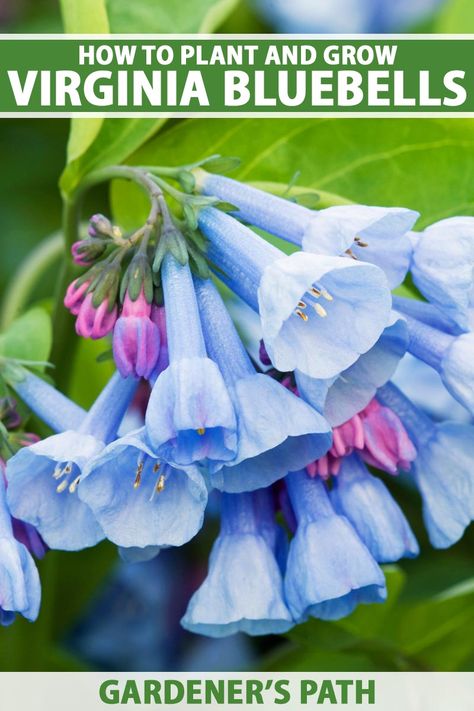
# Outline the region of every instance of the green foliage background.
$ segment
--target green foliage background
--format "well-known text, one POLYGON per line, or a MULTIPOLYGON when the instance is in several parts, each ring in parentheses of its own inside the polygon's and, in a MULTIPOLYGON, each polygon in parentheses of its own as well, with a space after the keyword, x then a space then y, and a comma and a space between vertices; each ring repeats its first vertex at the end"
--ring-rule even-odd
MULTIPOLYGON (((315 191, 324 205, 324 191, 369 204, 404 205, 422 212, 420 227, 453 214, 474 214, 474 122, 470 120, 270 120, 230 120, 74 119, 68 143, 69 127, 63 120, 3 120, 0 124, 0 226, 1 230, 0 291, 8 301, 2 312, 5 329, 12 316, 7 304, 23 309, 38 303, 52 314, 61 252, 52 247, 59 260, 45 259, 46 267, 31 293, 21 292, 18 270, 46 237, 61 227, 61 193, 68 201, 82 178, 93 169, 113 163, 176 164, 197 160, 213 153, 240 156, 243 165, 234 175, 243 180, 272 184, 272 190, 284 192, 298 170, 297 189, 315 191)), ((472 670, 474 666, 474 624, 473 531, 447 552, 430 549, 422 525, 417 494, 395 481, 388 482, 410 518, 423 550, 419 559, 386 568, 390 594, 388 604, 363 608, 336 624, 312 620, 282 638, 258 642, 261 668, 277 670, 472 670)), ((5 670, 86 669, 84 660, 72 658, 64 649, 63 639, 100 587, 117 558, 113 546, 105 544, 77 554, 50 553, 40 565, 44 586, 43 610, 38 622, 32 626, 20 619, 12 628, 0 630, 0 669, 5 670)), ((229 0, 62 0, 63 23, 68 32, 257 32, 267 30, 245 2, 229 0)), ((96 358, 108 346, 89 342, 75 343, 69 320, 54 320, 58 351, 69 342, 72 361, 57 360, 54 376, 80 404, 88 407, 110 374, 111 362, 97 363, 96 358)), ((52 344, 43 311, 36 309, 0 339, 0 353, 44 360, 52 344)), ((84 212, 109 211, 125 228, 136 226, 143 216, 144 202, 135 187, 115 182, 110 193, 98 188, 89 198, 84 212)), ((61 31, 60 7, 49 0, 11 4, 9 32, 61 31)), ((449 0, 423 31, 474 32, 474 12, 471 0, 449 0)), ((211 542, 208 531, 190 546, 190 555, 206 556, 211 542)), ((29 271, 23 266, 25 282, 29 271)))

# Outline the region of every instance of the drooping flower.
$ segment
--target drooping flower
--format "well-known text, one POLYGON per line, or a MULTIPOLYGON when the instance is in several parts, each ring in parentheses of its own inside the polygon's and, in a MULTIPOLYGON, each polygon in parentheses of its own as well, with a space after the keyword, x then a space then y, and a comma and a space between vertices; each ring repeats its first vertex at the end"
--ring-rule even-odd
POLYGON ((133 301, 127 291, 121 313, 114 327, 113 336, 113 347, 114 359, 118 369, 123 377, 149 378, 155 369, 159 357, 160 347, 160 332, 158 327, 151 318, 152 304, 148 302, 142 289, 137 299, 133 301))
POLYGON ((374 345, 389 320, 391 297, 383 272, 373 265, 355 261, 347 258, 308 254, 300 252, 287 256, 231 217, 213 208, 206 208, 199 215, 199 226, 210 242, 207 257, 219 267, 219 277, 260 315, 264 344, 273 364, 282 372, 298 369, 314 378, 330 378, 344 370, 374 345))
POLYGON ((25 545, 17 540, 14 535, 11 516, 6 501, 6 484, 2 473, 0 470, 0 625, 4 626, 13 623, 16 613, 20 613, 29 620, 34 621, 38 615, 41 597, 41 590, 39 576, 34 562, 25 545))
POLYGON ((474 302, 474 217, 463 216, 445 219, 433 224, 421 233, 411 233, 415 244, 411 269, 414 283, 426 299, 462 329, 466 331, 470 329, 470 311, 474 302))
POLYGON ((273 510, 268 491, 262 493, 222 494, 221 530, 210 555, 208 576, 192 598, 181 623, 187 629, 193 632, 214 637, 228 636, 242 630, 251 635, 258 635, 286 632, 294 623, 284 600, 281 573, 269 535, 269 529, 275 527, 273 510))
POLYGON ((201 529, 207 498, 207 488, 201 475, 194 465, 179 469, 158 460, 146 439, 145 429, 143 428, 109 444, 100 455, 90 462, 85 468, 78 491, 80 499, 89 506, 108 539, 125 549, 137 548, 144 549, 151 546, 180 546, 190 540, 201 529))
POLYGON ((385 579, 382 571, 347 519, 334 511, 324 484, 320 478, 311 479, 304 470, 287 475, 286 484, 297 522, 296 532, 290 543, 284 586, 286 601, 295 621, 300 622, 311 616, 327 620, 339 619, 351 613, 358 604, 384 601, 386 597, 385 579))
POLYGON ((408 346, 408 332, 404 319, 392 314, 391 320, 374 346, 356 360, 354 364, 337 376, 327 380, 319 380, 309 377, 295 370, 295 380, 299 395, 325 416, 333 427, 340 425, 364 409, 374 397, 378 388, 387 382, 394 373, 408 346))
MULTIPOLYGON (((111 379, 78 427, 71 425, 65 419, 60 425, 60 433, 21 450, 8 461, 6 473, 8 481, 7 499, 11 511, 14 516, 33 525, 49 547, 67 550, 76 550, 93 545, 105 536, 89 508, 78 498, 76 490, 80 482, 82 471, 86 464, 103 450, 105 445, 116 438, 119 425, 135 391, 137 383, 132 379, 125 380, 117 373, 111 379)), ((33 397, 28 403, 33 411, 41 415, 44 411, 43 398, 56 398, 54 388, 45 383, 36 392, 38 408, 33 397)))
POLYGON ((414 479, 420 491, 423 503, 423 517, 432 545, 437 548, 446 548, 458 541, 474 516, 474 473, 472 464, 474 456, 474 426, 452 422, 433 423, 428 416, 415 407, 391 382, 379 389, 378 397, 382 403, 395 412, 402 421, 417 449, 417 455, 412 468, 414 479))
POLYGON ((413 355, 422 360, 438 372, 445 386, 452 396, 462 404, 470 413, 474 415, 474 369, 472 365, 474 357, 474 331, 456 336, 436 329, 409 316, 405 315, 409 333, 409 342, 408 349, 413 355))
POLYGON ((343 255, 348 249, 355 258, 378 265, 385 273, 391 288, 398 286, 404 279, 409 268, 413 249, 408 233, 418 217, 417 212, 404 208, 390 208, 359 205, 347 205, 335 206, 317 211, 219 175, 208 174, 199 169, 196 174, 198 188, 210 195, 215 195, 239 208, 236 216, 253 225, 302 247, 307 252, 332 256, 343 255))
POLYGON ((163 261, 162 277, 166 316, 166 325, 170 365, 158 377, 153 387, 146 414, 147 434, 153 449, 159 458, 180 467, 197 462, 214 461, 224 462, 234 458, 237 444, 236 421, 232 403, 217 365, 207 357, 191 273, 188 265, 180 265, 169 252, 163 261))
POLYGON ((207 351, 209 355, 218 365, 233 402, 236 414, 238 443, 235 458, 223 467, 221 462, 212 467, 210 479, 213 486, 225 491, 234 493, 256 489, 267 486, 291 471, 299 469, 326 452, 331 443, 330 427, 322 416, 275 380, 265 375, 257 373, 246 352, 223 302, 211 280, 196 279, 195 283, 207 351))
POLYGON ((414 557, 420 552, 416 539, 402 511, 391 495, 384 483, 378 478, 372 475, 357 455, 353 454, 344 458, 339 473, 334 479, 334 486, 330 493, 332 502, 336 511, 348 519, 376 561, 380 563, 394 562, 403 557, 414 557))

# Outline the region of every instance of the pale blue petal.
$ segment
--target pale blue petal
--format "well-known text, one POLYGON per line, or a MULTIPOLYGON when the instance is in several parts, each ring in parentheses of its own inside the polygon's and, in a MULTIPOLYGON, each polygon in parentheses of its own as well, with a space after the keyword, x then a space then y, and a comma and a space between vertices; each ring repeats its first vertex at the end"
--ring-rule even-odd
POLYGON ((416 245, 411 268, 414 282, 423 295, 464 330, 469 329, 469 307, 474 294, 474 217, 454 217, 437 222, 422 232, 416 245))
POLYGON ((453 396, 459 402, 474 416, 474 332, 459 336, 455 338, 443 358, 441 368, 440 374, 447 389, 453 396))
POLYGON ((224 491, 235 493, 257 489, 269 485, 294 470, 300 469, 326 453, 331 445, 331 431, 325 419, 311 407, 270 377, 259 373, 238 380, 233 390, 233 399, 238 422, 238 447, 236 458, 218 471, 213 471, 210 478, 212 485, 224 491))
POLYGON ((19 451, 15 456, 8 460, 6 473, 8 481, 7 498, 12 515, 31 524, 38 530, 46 544, 51 548, 67 550, 77 550, 94 545, 104 537, 101 529, 90 510, 78 497, 77 492, 71 494, 67 489, 61 493, 57 493, 57 487, 60 482, 52 477, 57 464, 65 465, 69 461, 72 465, 72 471, 68 479, 71 483, 81 472, 86 463, 102 451, 104 445, 92 436, 71 431, 50 437, 19 451))
POLYGON ((146 414, 146 426, 151 445, 158 456, 166 461, 180 466, 208 460, 213 461, 227 461, 234 458, 237 444, 235 415, 229 395, 216 364, 208 358, 184 358, 174 362, 158 377, 151 394, 146 414), (205 431, 199 435, 198 430, 205 431))
POLYGON ((403 557, 413 557, 418 554, 419 548, 413 533, 402 511, 391 495, 384 483, 379 479, 371 475, 360 459, 355 455, 344 459, 340 472, 334 479, 334 486, 331 492, 331 500, 337 512, 348 519, 376 561, 380 563, 394 562, 403 557))
POLYGON ((318 378, 330 378, 352 365, 361 354, 369 350, 378 339, 389 320, 391 298, 384 273, 373 265, 339 257, 330 257, 299 252, 287 257, 276 260, 265 269, 258 292, 259 308, 265 345, 268 353, 275 367, 283 372, 299 369, 305 374, 318 378), (318 316, 309 303, 305 313, 309 317, 306 322, 294 313, 299 301, 305 299, 305 293, 314 284, 327 290, 333 300, 319 299, 327 314, 325 318, 318 316))
POLYGON ((138 548, 172 546, 180 546, 194 537, 201 528, 207 499, 207 491, 203 478, 194 466, 185 470, 177 469, 161 463, 158 470, 154 470, 157 460, 144 438, 144 430, 123 437, 111 444, 87 468, 78 490, 80 498, 89 506, 108 539, 122 548, 138 548), (160 475, 164 475, 164 489, 159 492, 154 491, 160 475), (140 461, 143 465, 140 484, 134 487, 140 461))

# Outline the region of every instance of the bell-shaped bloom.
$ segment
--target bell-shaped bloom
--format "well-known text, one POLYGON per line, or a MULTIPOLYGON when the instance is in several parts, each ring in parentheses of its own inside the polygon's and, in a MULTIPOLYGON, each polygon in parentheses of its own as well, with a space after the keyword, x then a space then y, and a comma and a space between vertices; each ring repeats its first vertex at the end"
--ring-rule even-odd
POLYGON ((160 351, 160 330, 151 318, 152 304, 148 303, 142 288, 137 300, 133 301, 127 292, 125 296, 122 311, 114 327, 113 336, 113 351, 115 363, 122 377, 150 378, 156 367, 160 351))
POLYGON ((365 408, 374 397, 377 390, 391 378, 406 351, 408 343, 408 332, 404 319, 392 314, 390 322, 373 347, 359 357, 354 364, 337 376, 327 380, 315 380, 295 370, 295 378, 300 396, 325 416, 333 427, 340 425, 348 420, 365 408))
POLYGON ((207 356, 191 273, 188 265, 181 266, 169 252, 162 263, 162 279, 166 313, 166 325, 170 366, 158 376, 153 387, 146 414, 147 434, 153 449, 159 458, 178 466, 207 461, 226 461, 234 458, 237 444, 236 429, 236 420, 231 400, 217 365, 207 356))
POLYGON ((404 208, 390 208, 359 205, 348 205, 334 206, 318 211, 313 210, 223 176, 197 171, 197 184, 205 193, 215 195, 239 208, 236 217, 300 246, 307 252, 332 256, 343 255, 348 249, 358 259, 375 264, 384 270, 391 289, 402 283, 409 268, 413 249, 408 233, 418 218, 418 212, 404 208))
POLYGON ((207 491, 205 483, 197 468, 192 466, 182 469, 172 467, 158 460, 147 442, 144 427, 113 442, 105 448, 103 452, 86 466, 78 492, 80 499, 89 506, 107 538, 122 548, 144 549, 151 546, 180 546, 190 540, 201 529, 207 498, 207 491))
POLYGON ((29 620, 34 621, 38 615, 41 597, 41 590, 39 576, 34 562, 26 547, 14 537, 11 517, 6 500, 6 485, 2 472, 0 472, 0 625, 4 626, 13 623, 16 613, 20 613, 29 620))
MULTIPOLYGON (((67 550, 78 550, 95 544, 105 536, 90 509, 79 498, 76 491, 85 465, 102 451, 107 443, 115 440, 119 425, 135 391, 137 383, 132 379, 124 380, 119 374, 115 374, 99 396, 78 428, 69 429, 21 450, 8 461, 6 472, 8 483, 7 497, 10 510, 15 517, 34 526, 49 547, 67 550)), ((51 386, 43 382, 46 397, 51 386)), ((63 422, 62 428, 67 428, 69 423, 63 422)))
POLYGON ((474 300, 474 217, 465 216, 444 219, 432 225, 419 234, 413 233, 415 245, 411 270, 414 283, 426 299, 463 330, 470 330, 470 309, 474 300))
POLYGON ((409 316, 405 315, 409 333, 408 351, 426 363, 438 372, 445 386, 452 396, 466 408, 470 413, 474 415, 474 331, 455 336, 436 329, 409 316))
POLYGON ((269 517, 275 516, 269 500, 265 506, 262 497, 251 493, 222 495, 222 509, 221 530, 210 555, 208 576, 193 596, 181 622, 182 626, 193 632, 214 637, 227 636, 241 631, 251 635, 260 635, 285 632, 294 624, 283 597, 282 577, 267 530, 272 524, 269 517))
POLYGON ((472 463, 474 459, 474 426, 451 422, 433 423, 428 416, 416 408, 393 384, 389 383, 381 388, 377 397, 395 412, 401 419, 417 449, 418 455, 413 464, 412 471, 423 501, 423 517, 432 545, 437 548, 447 548, 460 539, 474 516, 474 472, 472 463))
POLYGON ((291 471, 300 469, 326 452, 331 444, 331 430, 324 417, 268 375, 257 374, 237 333, 220 295, 210 280, 196 279, 196 288, 207 352, 219 367, 234 405, 237 421, 238 442, 236 456, 230 463, 210 466, 210 480, 213 486, 231 493, 254 490, 271 484, 291 471))
POLYGON ((214 208, 206 208, 199 215, 200 228, 209 240, 208 257, 219 269, 218 276, 260 315, 264 343, 273 365, 282 372, 298 369, 314 378, 330 378, 345 370, 374 345, 389 320, 391 298, 386 279, 382 271, 373 265, 352 260, 347 258, 308 254, 300 252, 288 256, 262 239, 235 219, 214 208))
POLYGON ((347 519, 334 511, 324 484, 320 478, 312 479, 302 470, 288 475, 286 482, 291 502, 297 521, 296 533, 290 544, 284 585, 286 601, 293 616, 297 621, 303 621, 312 616, 327 620, 338 619, 350 614, 359 603, 382 602, 386 597, 385 579, 382 571, 347 519))
POLYGON ((415 557, 419 552, 417 541, 402 511, 382 481, 371 474, 358 456, 354 454, 344 459, 338 476, 334 480, 334 485, 331 491, 331 500, 336 511, 348 519, 367 548, 378 563, 394 562, 404 557, 415 557))

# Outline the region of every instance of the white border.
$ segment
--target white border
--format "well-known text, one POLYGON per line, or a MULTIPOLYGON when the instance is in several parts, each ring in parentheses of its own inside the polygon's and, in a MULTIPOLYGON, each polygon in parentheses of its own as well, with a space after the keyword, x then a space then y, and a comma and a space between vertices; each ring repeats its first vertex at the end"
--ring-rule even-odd
MULTIPOLYGON (((238 41, 243 40, 272 40, 276 41, 295 40, 315 40, 319 41, 346 40, 358 41, 363 40, 382 40, 386 42, 404 40, 442 41, 447 40, 474 41, 474 34, 257 34, 231 34, 227 33, 211 34, 30 34, 0 33, 0 40, 17 40, 21 41, 42 40, 103 40, 107 42, 114 40, 146 41, 155 40, 209 40, 230 39, 238 41)), ((474 112, 392 112, 388 111, 360 112, 325 111, 305 112, 290 111, 286 112, 248 112, 240 111, 214 112, 210 111, 204 112, 99 112, 22 112, 0 112, 0 118, 158 118, 214 118, 218 119, 249 118, 378 118, 474 118, 474 112)))

